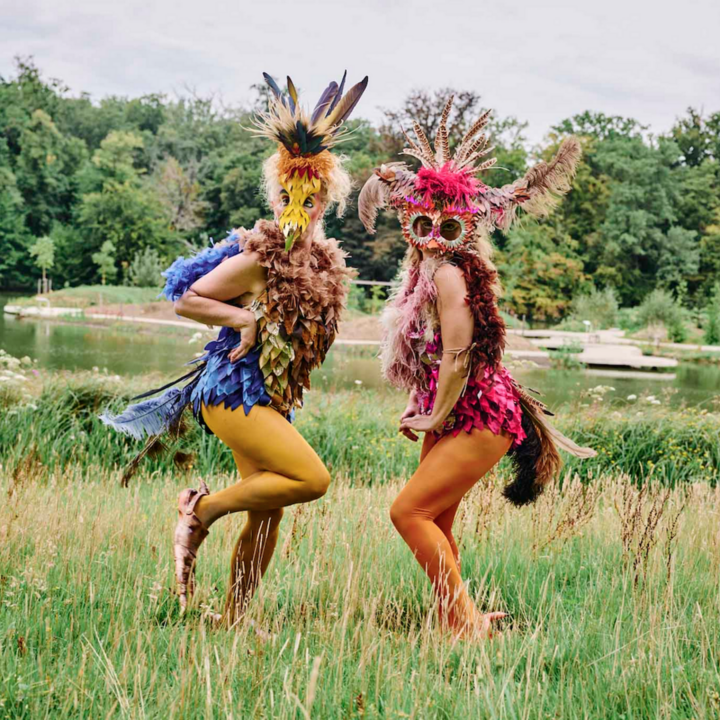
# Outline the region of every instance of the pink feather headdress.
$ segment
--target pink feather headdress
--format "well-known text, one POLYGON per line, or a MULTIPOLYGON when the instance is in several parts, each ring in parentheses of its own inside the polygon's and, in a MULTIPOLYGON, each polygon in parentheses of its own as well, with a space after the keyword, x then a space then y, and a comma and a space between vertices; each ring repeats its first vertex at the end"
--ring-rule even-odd
POLYGON ((462 242, 471 242, 476 231, 489 232, 496 227, 506 231, 515 219, 518 207, 535 216, 547 215, 557 203, 560 196, 569 190, 581 152, 580 142, 574 136, 566 137, 550 163, 540 162, 521 178, 510 184, 497 188, 486 185, 475 176, 495 166, 496 158, 486 158, 493 149, 483 131, 489 121, 491 111, 486 111, 470 128, 451 155, 447 126, 453 100, 452 96, 443 109, 433 147, 419 124, 413 123, 415 141, 405 134, 408 145, 402 152, 419 160, 422 167, 415 173, 404 163, 395 162, 380 166, 364 185, 359 198, 358 207, 360 218, 369 233, 374 233, 378 210, 389 205, 398 211, 406 239, 413 244, 421 245, 421 240, 413 230, 412 223, 417 222, 419 209, 429 210, 423 221, 433 225, 432 233, 425 236, 442 249, 452 249, 462 242), (454 219, 463 225, 462 238, 445 243, 441 233, 442 224, 454 219))

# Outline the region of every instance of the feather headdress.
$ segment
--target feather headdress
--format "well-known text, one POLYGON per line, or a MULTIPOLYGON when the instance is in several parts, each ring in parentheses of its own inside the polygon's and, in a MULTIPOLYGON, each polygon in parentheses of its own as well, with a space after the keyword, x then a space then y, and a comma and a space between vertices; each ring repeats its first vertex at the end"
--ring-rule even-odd
POLYGON ((368 81, 367 76, 344 94, 346 72, 339 84, 333 81, 324 90, 311 114, 307 113, 300 104, 296 88, 291 78, 287 76, 287 94, 283 93, 273 78, 265 72, 264 77, 272 93, 267 112, 258 114, 254 121, 253 134, 268 138, 278 143, 277 162, 273 165, 279 181, 286 193, 288 201, 279 219, 279 224, 286 238, 286 249, 290 249, 295 241, 308 227, 310 220, 305 208, 307 198, 318 193, 330 181, 337 162, 329 150, 342 140, 346 133, 344 125, 365 91, 368 81))
POLYGON ((573 136, 566 138, 551 161, 539 163, 517 181, 499 188, 490 187, 477 178, 477 174, 495 166, 496 158, 488 157, 494 149, 484 131, 490 119, 490 111, 486 111, 473 123, 451 155, 447 127, 453 101, 452 96, 443 109, 433 146, 419 124, 413 123, 414 139, 403 131, 408 145, 401 153, 420 160, 421 167, 416 174, 406 164, 398 162, 380 166, 368 180, 360 193, 358 205, 360 218, 369 233, 374 233, 377 211, 389 204, 398 211, 406 239, 414 245, 421 246, 434 242, 436 247, 452 249, 466 239, 471 239, 476 229, 488 232, 495 227, 507 230, 515 218, 518 207, 533 216, 545 215, 557 204, 559 197, 569 191, 581 153, 580 142, 573 136), (418 223, 423 223, 423 234, 418 234, 418 223))
POLYGON ((287 76, 287 94, 283 93, 272 77, 264 72, 264 78, 272 92, 267 113, 257 113, 253 131, 256 135, 269 138, 279 143, 279 150, 287 154, 283 159, 284 165, 280 172, 309 172, 320 177, 326 175, 331 156, 323 153, 342 141, 345 130, 343 126, 362 96, 368 84, 367 76, 343 95, 347 72, 339 83, 332 81, 323 92, 310 115, 300 105, 297 91, 291 78, 287 76))

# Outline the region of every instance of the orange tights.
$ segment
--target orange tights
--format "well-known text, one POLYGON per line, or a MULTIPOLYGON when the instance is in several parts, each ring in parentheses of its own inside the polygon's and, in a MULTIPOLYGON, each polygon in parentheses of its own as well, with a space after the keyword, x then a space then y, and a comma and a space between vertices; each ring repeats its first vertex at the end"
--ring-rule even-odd
POLYGON ((464 495, 498 462, 511 446, 511 439, 487 430, 473 429, 470 433, 462 432, 455 437, 447 435, 438 440, 430 433, 426 434, 418 468, 391 506, 390 514, 393 523, 429 577, 439 599, 441 619, 457 632, 483 628, 483 618, 469 596, 461 579, 459 551, 452 533, 452 527, 459 504, 464 495))

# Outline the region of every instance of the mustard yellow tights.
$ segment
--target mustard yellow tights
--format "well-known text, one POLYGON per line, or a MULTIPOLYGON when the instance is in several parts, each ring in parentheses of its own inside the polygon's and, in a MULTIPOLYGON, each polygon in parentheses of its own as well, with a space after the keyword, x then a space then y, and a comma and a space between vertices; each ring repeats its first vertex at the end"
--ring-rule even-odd
POLYGON ((248 511, 247 521, 240 534, 232 555, 230 582, 227 598, 225 616, 232 623, 242 614, 269 564, 277 543, 279 527, 284 507, 314 500, 325 494, 330 482, 330 475, 320 459, 307 442, 287 420, 272 408, 255 405, 247 416, 242 407, 233 411, 220 406, 202 406, 203 419, 215 435, 231 449, 241 478, 235 485, 201 498, 194 512, 207 527, 224 515, 242 511, 248 511))

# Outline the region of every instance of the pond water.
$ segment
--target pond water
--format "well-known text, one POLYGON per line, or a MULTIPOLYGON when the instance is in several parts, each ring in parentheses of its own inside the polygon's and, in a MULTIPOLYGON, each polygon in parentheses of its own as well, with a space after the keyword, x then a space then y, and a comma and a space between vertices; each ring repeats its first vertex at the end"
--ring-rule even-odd
MULTIPOLYGON (((183 365, 202 349, 202 343, 188 344, 191 334, 165 328, 117 329, 31 320, 20 320, 0 313, 0 348, 17 357, 28 356, 37 360, 39 366, 50 369, 87 370, 97 367, 122 375, 156 372, 178 377, 184 373, 183 365)), ((569 371, 538 369, 516 369, 512 372, 520 382, 542 391, 544 400, 554 407, 572 400, 580 392, 598 385, 613 386, 607 398, 651 393, 661 398, 667 394, 673 404, 685 403, 689 405, 710 407, 713 398, 720 395, 720 367, 687 364, 677 367, 674 380, 660 380, 656 374, 613 373, 611 377, 598 375, 590 371, 569 371)), ((341 389, 359 387, 383 388, 375 347, 360 348, 336 345, 330 352, 323 367, 313 374, 314 388, 341 389)), ((7 299, 0 295, 0 309, 7 299)))

